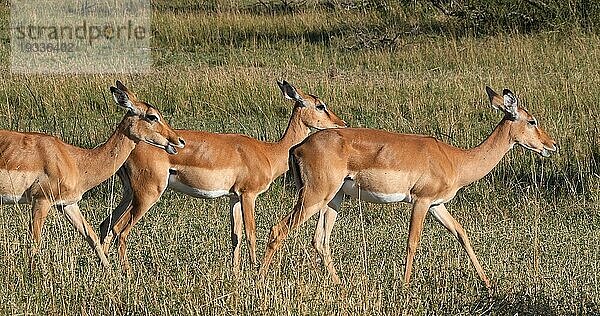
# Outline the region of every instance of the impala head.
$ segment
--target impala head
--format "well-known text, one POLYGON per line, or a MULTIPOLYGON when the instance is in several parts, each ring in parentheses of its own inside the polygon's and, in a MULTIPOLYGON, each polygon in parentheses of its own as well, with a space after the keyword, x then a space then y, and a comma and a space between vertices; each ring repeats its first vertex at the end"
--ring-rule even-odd
POLYGON ((503 96, 499 95, 490 88, 486 86, 486 91, 489 97, 491 104, 495 109, 499 109, 505 113, 505 120, 511 121, 510 136, 514 142, 526 148, 538 153, 544 157, 547 157, 558 149, 556 143, 544 130, 540 128, 536 119, 523 108, 518 105, 518 101, 515 95, 508 89, 503 89, 503 96))
POLYGON ((163 118, 159 111, 151 105, 145 102, 141 101, 119 81, 117 79, 115 87, 109 87, 116 103, 128 111, 128 115, 133 119, 131 124, 127 128, 127 135, 137 142, 142 141, 163 149, 170 154, 177 154, 175 147, 183 148, 185 143, 169 125, 163 118))
POLYGON ((281 82, 277 81, 278 84, 283 94, 286 98, 295 102, 294 111, 299 111, 303 124, 312 129, 321 130, 321 129, 345 127, 347 126, 346 122, 342 120, 327 108, 324 102, 314 95, 304 93, 299 89, 295 88, 286 81, 281 82))

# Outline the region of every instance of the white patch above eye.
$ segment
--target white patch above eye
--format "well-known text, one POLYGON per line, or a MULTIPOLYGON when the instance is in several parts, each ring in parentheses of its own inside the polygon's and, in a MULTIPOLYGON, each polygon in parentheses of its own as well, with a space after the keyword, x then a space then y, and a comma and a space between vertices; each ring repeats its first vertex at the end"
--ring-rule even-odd
POLYGON ((153 122, 160 122, 160 117, 158 115, 152 114, 148 114, 147 113, 146 118, 149 120, 153 122))

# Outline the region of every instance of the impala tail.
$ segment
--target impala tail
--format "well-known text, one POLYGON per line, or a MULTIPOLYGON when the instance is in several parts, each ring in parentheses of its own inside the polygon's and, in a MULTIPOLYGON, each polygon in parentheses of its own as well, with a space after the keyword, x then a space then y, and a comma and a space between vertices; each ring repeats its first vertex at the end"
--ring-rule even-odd
POLYGON ((294 154, 295 147, 294 147, 290 150, 288 164, 289 162, 289 168, 292 174, 297 191, 298 190, 300 190, 303 186, 303 182, 300 171, 300 167, 298 159, 294 154))

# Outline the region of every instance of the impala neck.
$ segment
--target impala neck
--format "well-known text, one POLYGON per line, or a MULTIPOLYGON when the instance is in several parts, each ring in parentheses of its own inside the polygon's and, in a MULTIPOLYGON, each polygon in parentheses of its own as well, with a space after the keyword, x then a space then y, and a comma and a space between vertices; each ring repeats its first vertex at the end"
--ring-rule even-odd
POLYGON ((510 137, 511 121, 507 119, 503 119, 496 127, 490 136, 478 146, 470 150, 466 150, 457 163, 457 175, 459 179, 458 183, 464 186, 469 184, 482 178, 490 172, 500 161, 507 152, 513 147, 515 143, 510 137))
POLYGON ((284 173, 288 170, 288 158, 290 149, 304 140, 310 133, 309 127, 304 124, 301 119, 298 107, 294 107, 293 112, 285 132, 284 134, 278 142, 272 144, 273 148, 272 149, 273 156, 271 162, 271 166, 274 179, 284 173))
POLYGON ((85 150, 85 153, 77 163, 79 167, 81 177, 80 182, 84 188, 88 189, 99 184, 115 174, 117 170, 121 167, 135 147, 137 142, 131 139, 129 136, 128 130, 134 122, 133 116, 126 115, 120 123, 117 128, 106 142, 98 147, 91 149, 85 150))

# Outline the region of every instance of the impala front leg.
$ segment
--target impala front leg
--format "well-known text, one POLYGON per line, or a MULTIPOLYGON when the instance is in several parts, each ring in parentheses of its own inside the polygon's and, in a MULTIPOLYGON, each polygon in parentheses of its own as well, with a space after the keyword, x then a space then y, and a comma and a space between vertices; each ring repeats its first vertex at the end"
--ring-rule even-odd
POLYGON ((100 244, 99 239, 97 235, 81 213, 77 204, 71 204, 63 207, 64 213, 67 218, 76 229, 84 238, 88 244, 93 248, 101 262, 104 267, 108 268, 110 265, 104 253, 100 244))
POLYGON ((408 286, 410 280, 414 258, 419 243, 423 228, 424 220, 427 212, 430 206, 429 201, 424 201, 418 200, 414 202, 414 203, 411 215, 407 245, 407 249, 405 269, 405 282, 408 286))
POLYGON ((469 239, 466 233, 463 228, 452 216, 447 210, 443 204, 435 206, 430 209, 433 214, 438 221, 452 234, 457 238, 467 253, 480 278, 485 284, 488 289, 491 289, 491 284, 477 258, 470 243, 469 239))

